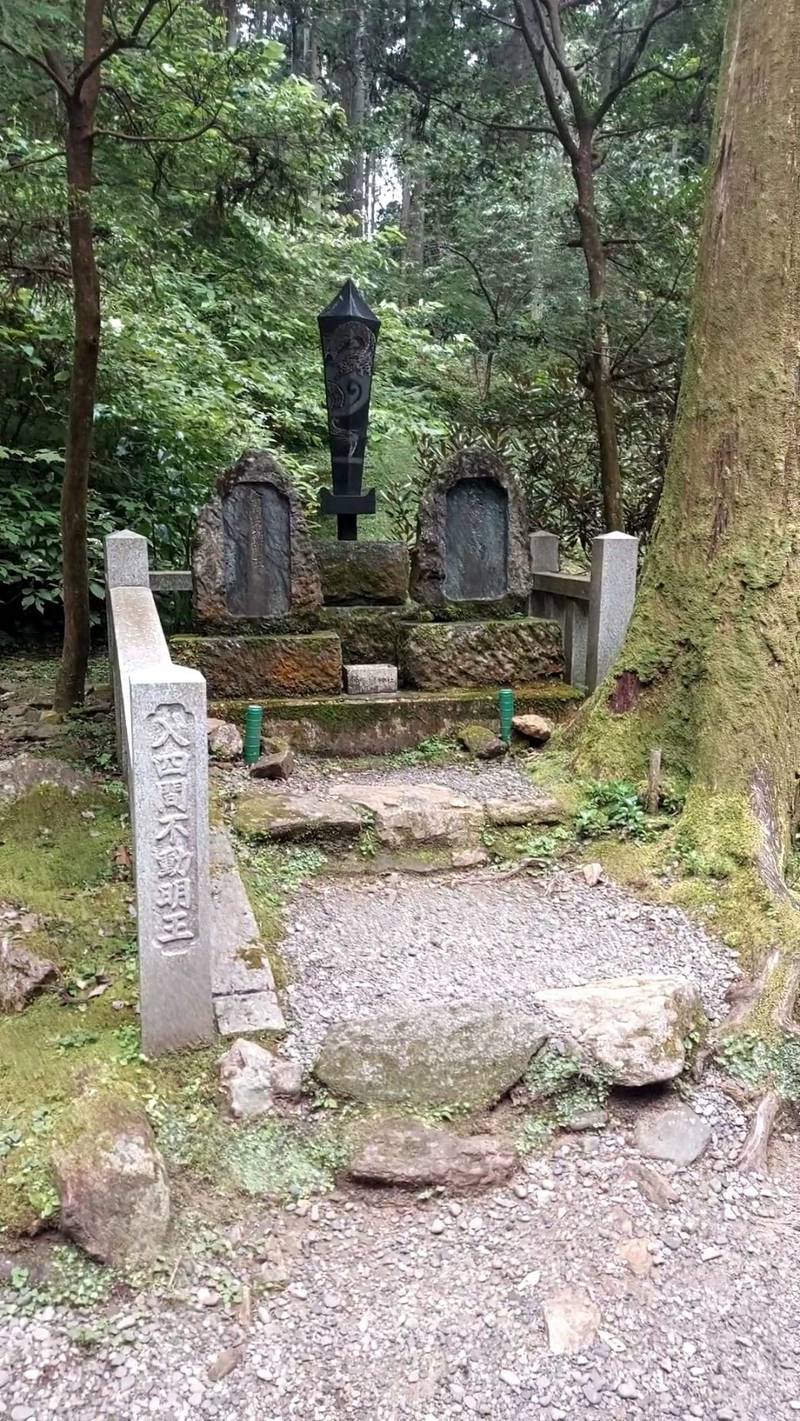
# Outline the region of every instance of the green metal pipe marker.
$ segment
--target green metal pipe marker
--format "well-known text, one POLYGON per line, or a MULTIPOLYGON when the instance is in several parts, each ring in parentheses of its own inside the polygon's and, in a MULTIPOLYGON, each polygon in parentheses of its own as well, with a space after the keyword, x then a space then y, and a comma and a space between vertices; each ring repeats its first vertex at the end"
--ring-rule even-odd
POLYGON ((514 694, 512 689, 503 688, 498 691, 498 703, 501 739, 508 744, 511 738, 512 722, 514 714, 514 694))
POLYGON ((261 752, 261 738, 263 719, 263 709, 259 706, 252 705, 247 708, 245 720, 244 745, 243 757, 246 764, 253 764, 259 759, 261 752))

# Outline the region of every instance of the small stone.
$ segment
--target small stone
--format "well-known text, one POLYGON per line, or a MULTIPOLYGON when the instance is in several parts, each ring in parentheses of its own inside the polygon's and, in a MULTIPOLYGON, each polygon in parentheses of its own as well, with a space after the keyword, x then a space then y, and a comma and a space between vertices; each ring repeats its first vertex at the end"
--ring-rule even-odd
POLYGON ((489 856, 485 850, 476 847, 452 851, 451 861, 453 869, 467 869, 487 864, 489 856))
POLYGON ((0 760, 0 804, 7 804, 44 784, 57 786, 74 794, 89 787, 90 779, 88 775, 56 759, 23 754, 12 758, 0 760))
POLYGON ((517 1373, 512 1370, 502 1369, 499 1374, 501 1380, 505 1385, 517 1389, 521 1384, 521 1379, 517 1373))
POLYGON ((500 758, 507 753, 508 745, 497 734, 494 730, 479 724, 462 724, 456 728, 455 735, 460 744, 471 754, 480 759, 489 760, 500 758))
POLYGON ((653 1262, 647 1240, 643 1238, 633 1238, 622 1243, 618 1249, 620 1254, 635 1277, 647 1277, 653 1269, 653 1262))
POLYGON ((298 1100, 302 1087, 302 1067, 295 1061, 276 1057, 255 1042, 239 1037, 220 1060, 220 1085, 227 1102, 230 1113, 235 1119, 250 1120, 258 1118, 273 1109, 276 1096, 298 1100))
POLYGON ((669 1161, 683 1168, 696 1160, 706 1149, 711 1139, 711 1127, 687 1105, 681 1104, 670 1108, 648 1113, 637 1121, 635 1132, 635 1143, 640 1152, 651 1158, 669 1161))
POLYGON ((291 749, 288 745, 263 755, 250 767, 250 776, 255 779, 280 780, 288 780, 293 773, 295 765, 294 756, 291 749))
POLYGON ((208 740, 209 752, 214 758, 225 761, 239 760, 243 752, 243 741, 241 733, 236 726, 231 723, 212 718, 208 722, 208 740))
POLYGON ((21 945, 3 936, 0 940, 0 1012, 19 1012, 47 981, 57 975, 57 968, 53 962, 39 957, 21 945))
POLYGON ((512 728, 524 738, 534 743, 542 744, 549 740, 555 727, 553 722, 544 716, 533 714, 525 714, 512 717, 512 728))
POLYGON ((647 1199, 659 1208, 666 1208, 670 1205, 676 1203, 680 1197, 680 1193, 673 1183, 657 1170, 640 1162, 635 1162, 628 1164, 626 1174, 635 1181, 647 1199))
POLYGON ((440 1219, 434 1219, 429 1226, 429 1231, 435 1235, 441 1235, 445 1230, 445 1223, 440 1219))
POLYGON ((561 1290, 545 1299, 543 1306, 550 1351, 556 1355, 575 1355, 586 1350, 593 1342, 601 1322, 600 1311, 587 1292, 581 1288, 561 1290))
POLYGON ((240 1363, 244 1355, 244 1347, 233 1347, 225 1349, 218 1354, 210 1364, 208 1370, 208 1378, 213 1382, 217 1381, 226 1376, 240 1363))

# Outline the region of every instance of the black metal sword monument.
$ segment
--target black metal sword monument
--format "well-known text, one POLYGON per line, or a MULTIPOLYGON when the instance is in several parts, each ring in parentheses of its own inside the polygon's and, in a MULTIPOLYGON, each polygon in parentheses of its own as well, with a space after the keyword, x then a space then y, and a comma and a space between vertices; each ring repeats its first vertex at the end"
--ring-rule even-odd
POLYGON ((380 322, 364 301, 353 281, 348 279, 334 300, 318 316, 322 347, 332 471, 332 490, 320 491, 320 512, 337 515, 337 536, 339 540, 356 540, 358 535, 358 516, 376 513, 376 495, 374 489, 362 493, 362 482, 374 361, 380 322))

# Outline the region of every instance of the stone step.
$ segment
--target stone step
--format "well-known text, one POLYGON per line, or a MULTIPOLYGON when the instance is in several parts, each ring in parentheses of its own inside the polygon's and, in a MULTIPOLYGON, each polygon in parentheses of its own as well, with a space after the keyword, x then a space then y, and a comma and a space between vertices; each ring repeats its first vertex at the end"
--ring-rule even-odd
POLYGON ((453 850, 449 866, 467 868, 485 860, 485 853, 476 858, 474 851, 481 848, 481 833, 486 825, 552 823, 564 818, 564 810, 554 799, 508 800, 508 813, 504 812, 505 801, 490 800, 485 803, 440 784, 340 784, 325 794, 279 792, 265 789, 247 791, 240 795, 234 817, 235 828, 247 837, 265 841, 354 839, 368 829, 376 846, 397 852, 427 848, 453 850))
POLYGON ((223 1035, 237 1035, 248 1031, 285 1030, 285 1023, 276 992, 272 971, 260 938, 257 924, 236 864, 233 848, 227 832, 213 828, 210 834, 212 964, 212 996, 218 1031, 223 1035))
MULTIPOLYGON (((295 751, 330 756, 354 756, 388 754, 411 748, 432 737, 448 737, 464 722, 497 723, 497 687, 481 689, 455 688, 445 691, 401 691, 390 700, 373 696, 339 696, 278 698, 256 695, 252 703, 261 705, 270 736, 289 743, 295 751)), ((583 692, 558 680, 515 686, 515 707, 519 714, 536 713, 559 722, 576 710, 583 700, 583 692)), ((209 713, 242 726, 249 700, 214 698, 209 713)))

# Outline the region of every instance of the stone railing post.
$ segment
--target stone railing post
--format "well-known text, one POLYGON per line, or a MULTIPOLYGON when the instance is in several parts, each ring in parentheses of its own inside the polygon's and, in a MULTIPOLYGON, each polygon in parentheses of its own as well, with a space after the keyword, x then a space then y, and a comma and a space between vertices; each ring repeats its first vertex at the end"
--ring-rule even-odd
POLYGON ((109 655, 112 680, 118 762, 127 776, 127 752, 119 671, 114 635, 114 622, 111 605, 111 590, 120 587, 149 587, 149 559, 147 541, 143 536, 125 530, 106 536, 104 546, 107 628, 109 655))
POLYGON ((588 690, 593 691, 606 676, 621 649, 633 609, 635 597, 638 554, 638 538, 619 532, 613 532, 594 538, 592 545, 591 574, 586 661, 586 681, 588 690))
POLYGON ((544 530, 537 530, 530 535, 529 541, 531 568, 532 573, 543 572, 558 572, 560 568, 559 536, 544 530))
POLYGON ((139 951, 141 1032, 143 1053, 154 1056, 216 1039, 212 1004, 209 882, 208 783, 206 688, 204 678, 195 670, 173 665, 139 669, 130 675, 131 759, 129 782, 133 835, 139 951))

